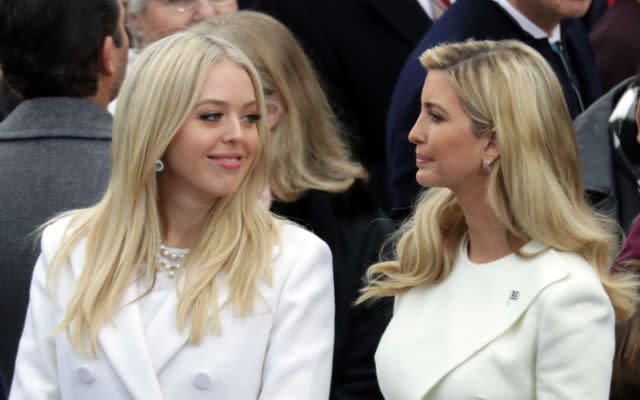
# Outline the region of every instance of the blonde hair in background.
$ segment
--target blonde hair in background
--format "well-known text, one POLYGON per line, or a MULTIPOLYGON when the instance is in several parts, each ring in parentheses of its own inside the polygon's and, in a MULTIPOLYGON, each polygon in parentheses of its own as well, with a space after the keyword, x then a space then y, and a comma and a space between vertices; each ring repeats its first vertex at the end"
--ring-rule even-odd
POLYGON ((279 93, 283 100, 284 113, 277 126, 272 132, 273 145, 269 154, 271 171, 269 179, 270 189, 277 199, 287 202, 295 201, 301 194, 310 189, 332 192, 344 192, 358 179, 367 179, 367 173, 360 164, 352 161, 350 151, 343 137, 340 125, 329 104, 309 59, 290 31, 275 19, 267 15, 250 11, 242 11, 210 18, 193 28, 199 32, 211 34, 229 41, 243 50, 253 62, 260 74, 267 94, 279 93))
MULTIPOLYGON (((223 60, 229 60, 243 67, 253 81, 259 114, 266 115, 262 86, 257 73, 245 54, 226 41, 185 30, 155 42, 143 52, 126 78, 118 99, 113 131, 112 175, 104 198, 93 207, 64 214, 72 216, 67 233, 52 261, 48 279, 50 289, 72 250, 82 238, 86 238, 86 262, 67 307, 64 319, 55 332, 66 330, 74 346, 83 351, 88 347, 95 356, 98 332, 118 311, 124 292, 139 275, 141 266, 146 266, 146 275, 155 281, 155 269, 161 226, 158 208, 158 190, 154 162, 161 157, 177 132, 191 114, 199 98, 206 77, 214 64, 223 60)), ((229 285, 229 303, 241 315, 249 314, 257 294, 256 281, 262 278, 270 283, 272 251, 277 239, 277 222, 256 200, 264 184, 268 172, 266 154, 269 143, 268 129, 264 117, 258 124, 260 151, 237 192, 212 204, 199 240, 183 262, 187 265, 177 311, 177 325, 181 331, 190 325, 190 343, 198 344, 208 331, 221 332, 217 300, 218 284, 229 285)))
MULTIPOLYGON (((455 88, 472 123, 474 135, 494 134, 501 154, 488 175, 487 196, 490 205, 510 237, 536 240, 553 249, 579 253, 596 269, 615 310, 618 320, 624 320, 632 314, 636 304, 636 281, 628 274, 610 274, 610 266, 614 243, 613 222, 589 209, 584 197, 573 126, 559 82, 548 64, 536 51, 517 41, 469 41, 460 43, 441 45, 424 52, 419 59, 426 69, 444 71, 455 88)), ((391 296, 403 293, 414 287, 442 282, 450 274, 457 250, 467 229, 463 213, 452 192, 443 188, 433 188, 422 194, 415 212, 396 234, 395 261, 376 263, 367 272, 368 284, 359 298, 360 302, 372 297, 391 296)), ((515 249, 515 253, 523 257, 532 257, 515 249)))

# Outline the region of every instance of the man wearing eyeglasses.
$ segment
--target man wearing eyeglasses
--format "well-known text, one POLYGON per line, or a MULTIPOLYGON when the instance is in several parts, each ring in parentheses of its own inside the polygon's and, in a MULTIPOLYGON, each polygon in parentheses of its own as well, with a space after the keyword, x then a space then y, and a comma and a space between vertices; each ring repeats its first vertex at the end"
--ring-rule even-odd
POLYGON ((211 16, 234 12, 238 10, 237 0, 128 0, 128 23, 133 32, 136 46, 143 47, 163 37, 192 25, 211 16))

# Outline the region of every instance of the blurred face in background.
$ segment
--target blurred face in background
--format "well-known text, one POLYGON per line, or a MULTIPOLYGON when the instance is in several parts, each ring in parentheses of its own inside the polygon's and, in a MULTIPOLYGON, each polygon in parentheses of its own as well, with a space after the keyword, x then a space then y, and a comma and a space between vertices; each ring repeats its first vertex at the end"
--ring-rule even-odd
POLYGON ((126 0, 129 4, 129 24, 139 38, 139 46, 144 47, 153 42, 172 33, 181 30, 209 17, 237 11, 238 7, 237 0, 126 0))
POLYGON ((552 29, 563 20, 567 19, 580 18, 586 14, 591 4, 591 0, 509 0, 509 2, 535 24, 549 34, 552 29))
POLYGON ((572 18, 581 18, 586 14, 591 4, 592 0, 535 0, 539 5, 541 12, 544 12, 554 14, 562 20, 572 18))

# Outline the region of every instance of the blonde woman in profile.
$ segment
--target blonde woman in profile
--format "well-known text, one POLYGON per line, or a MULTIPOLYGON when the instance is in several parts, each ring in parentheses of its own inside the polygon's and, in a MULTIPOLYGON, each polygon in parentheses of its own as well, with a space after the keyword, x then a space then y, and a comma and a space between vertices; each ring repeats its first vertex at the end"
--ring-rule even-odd
POLYGON ((331 253, 325 243, 307 231, 275 218, 255 200, 264 185, 269 139, 263 93, 257 72, 243 53, 225 41, 192 32, 181 32, 149 45, 125 80, 115 117, 112 178, 104 198, 95 207, 73 211, 49 223, 42 234, 42 252, 35 269, 27 318, 17 357, 11 399, 212 399, 327 399, 329 391, 334 317, 331 253))
POLYGON ((471 41, 434 47, 419 58, 428 72, 423 88, 420 115, 408 137, 416 146, 417 180, 422 186, 432 188, 421 198, 414 215, 402 227, 395 249, 396 261, 377 263, 368 270, 369 283, 359 301, 375 297, 395 296, 394 313, 376 352, 376 367, 382 392, 387 400, 404 399, 608 399, 614 348, 614 321, 629 318, 636 303, 636 282, 627 274, 609 275, 613 241, 606 219, 595 214, 585 203, 571 118, 563 99, 562 89, 549 65, 534 50, 516 41, 471 41))
POLYGON ((328 243, 333 255, 335 297, 336 301, 334 358, 330 399, 382 399, 376 380, 373 356, 379 340, 391 314, 390 303, 353 307, 367 267, 376 261, 381 245, 391 232, 391 223, 386 220, 365 185, 366 172, 359 163, 353 162, 340 127, 306 55, 290 31, 273 17, 254 12, 242 11, 238 13, 215 17, 195 26, 196 30, 222 38, 236 45, 246 53, 259 71, 267 97, 267 118, 273 141, 269 155, 271 169, 263 200, 272 211, 306 226, 328 243))

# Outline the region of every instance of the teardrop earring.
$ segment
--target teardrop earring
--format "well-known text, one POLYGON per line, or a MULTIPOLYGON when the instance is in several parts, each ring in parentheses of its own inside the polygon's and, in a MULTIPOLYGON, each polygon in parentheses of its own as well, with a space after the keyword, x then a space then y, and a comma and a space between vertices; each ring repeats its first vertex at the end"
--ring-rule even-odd
POLYGON ((156 172, 160 172, 164 170, 164 163, 162 162, 163 161, 159 159, 155 161, 154 169, 156 172))

